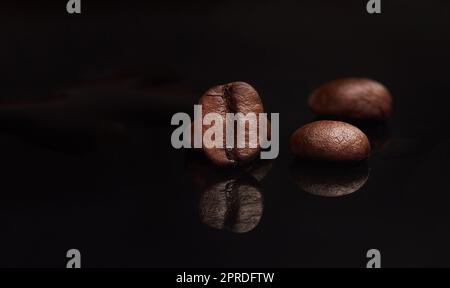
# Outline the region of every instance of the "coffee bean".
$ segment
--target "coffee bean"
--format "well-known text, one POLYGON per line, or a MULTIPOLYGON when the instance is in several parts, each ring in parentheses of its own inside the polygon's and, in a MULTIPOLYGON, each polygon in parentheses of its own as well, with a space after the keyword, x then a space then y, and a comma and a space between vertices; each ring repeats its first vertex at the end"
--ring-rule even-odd
POLYGON ((310 123, 296 130, 290 138, 290 147, 294 154, 300 158, 315 160, 330 161, 358 161, 367 158, 371 150, 369 141, 366 135, 356 127, 345 122, 324 120, 310 123))
MULTIPOLYGON (((226 148, 226 113, 242 113, 245 115, 248 113, 254 113, 258 117, 259 113, 263 113, 263 105, 257 92, 253 87, 246 83, 242 82, 234 82, 224 85, 219 85, 208 90, 201 98, 199 102, 203 107, 203 115, 210 113, 217 113, 222 117, 224 125, 223 134, 223 147, 219 148, 206 148, 203 144, 203 149, 207 157, 218 166, 233 166, 245 164, 253 160, 258 154, 260 150, 259 140, 256 148, 249 148, 249 142, 250 137, 258 137, 249 128, 247 123, 245 130, 245 148, 236 148, 237 129, 235 129, 234 148, 226 148)), ((210 128, 210 125, 203 125, 203 133, 210 128)))
POLYGON ((295 161, 291 167, 291 170, 299 188, 304 191, 313 195, 325 197, 338 197, 348 195, 356 192, 362 188, 367 181, 369 175, 367 161, 357 162, 357 165, 339 164, 330 165, 330 163, 322 163, 306 161, 295 161))
POLYGON ((309 96, 308 104, 312 111, 320 115, 333 116, 344 119, 385 119, 390 115, 392 108, 392 101, 390 93, 385 86, 373 80, 362 78, 345 78, 328 82, 317 89, 309 96))

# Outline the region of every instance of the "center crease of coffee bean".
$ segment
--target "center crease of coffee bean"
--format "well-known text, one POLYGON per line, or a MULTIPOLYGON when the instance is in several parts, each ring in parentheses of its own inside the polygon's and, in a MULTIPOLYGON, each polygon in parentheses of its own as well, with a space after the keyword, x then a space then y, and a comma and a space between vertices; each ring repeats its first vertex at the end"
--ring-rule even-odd
MULTIPOLYGON (((232 95, 232 86, 228 85, 224 85, 223 90, 222 97, 225 103, 227 113, 233 113, 237 112, 237 109, 236 104, 232 95)), ((237 161, 238 157, 236 154, 236 150, 232 147, 229 147, 226 142, 225 150, 225 154, 228 160, 235 161, 237 161)), ((234 138, 234 144, 236 145, 237 141, 236 132, 237 127, 236 123, 233 123, 235 132, 233 136, 234 138)))

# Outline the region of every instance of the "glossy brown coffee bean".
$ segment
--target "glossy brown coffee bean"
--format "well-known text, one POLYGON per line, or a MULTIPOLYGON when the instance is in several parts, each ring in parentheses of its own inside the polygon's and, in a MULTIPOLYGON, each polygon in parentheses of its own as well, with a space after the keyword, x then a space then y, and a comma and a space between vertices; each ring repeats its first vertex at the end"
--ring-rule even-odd
POLYGON ((392 108, 392 101, 391 94, 384 85, 373 80, 365 78, 345 78, 329 82, 321 86, 312 93, 308 100, 308 104, 312 111, 320 115, 332 116, 345 119, 385 119, 390 115, 392 108))
POLYGON ((345 122, 324 120, 310 123, 296 130, 290 138, 290 148, 293 153, 300 158, 325 161, 358 161, 367 158, 371 149, 369 141, 366 135, 356 127, 345 122))
MULTIPOLYGON (((217 147, 207 148, 203 144, 203 150, 208 158, 217 165, 222 166, 234 166, 244 164, 249 162, 257 157, 260 151, 259 142, 256 148, 249 147, 249 141, 250 137, 258 137, 258 135, 252 132, 246 124, 245 133, 245 148, 236 148, 236 144, 233 148, 226 148, 226 113, 242 113, 245 115, 249 113, 255 113, 256 117, 263 112, 263 105, 257 91, 249 84, 242 82, 234 82, 227 84, 214 87, 208 90, 201 98, 199 102, 203 109, 203 115, 210 113, 218 113, 221 117, 223 121, 223 147, 217 147)), ((213 125, 203 125, 203 133, 211 127, 213 125)), ((237 143, 236 138, 236 128, 235 131, 235 144, 237 143)))

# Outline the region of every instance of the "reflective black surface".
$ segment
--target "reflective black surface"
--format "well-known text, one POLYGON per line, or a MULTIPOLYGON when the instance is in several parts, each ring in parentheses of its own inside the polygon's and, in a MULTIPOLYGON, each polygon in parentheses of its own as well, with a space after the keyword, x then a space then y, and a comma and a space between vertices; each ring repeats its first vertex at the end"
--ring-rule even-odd
MULTIPOLYGON (((67 16, 64 5, 28 3, 5 4, 0 11, 1 58, 0 133, 1 160, 0 189, 0 267, 65 267, 67 250, 73 248, 81 250, 83 267, 365 267, 367 249, 380 249, 384 267, 423 267, 450 266, 450 220, 448 178, 449 149, 450 43, 450 3, 443 1, 383 1, 382 15, 368 15, 361 1, 316 1, 292 1, 217 1, 150 3, 137 2, 85 3, 83 15, 67 16), (288 137, 298 127, 317 118, 306 107, 307 94, 323 82, 344 76, 367 76, 382 82, 391 90, 394 100, 394 113, 386 123, 356 123, 369 135, 374 151, 362 170, 350 171, 339 189, 351 182, 352 193, 342 197, 321 197, 305 191, 324 180, 308 173, 307 189, 298 182, 294 158, 288 150, 288 137), (267 166, 250 168, 245 171, 223 171, 213 168, 199 154, 172 149, 170 119, 174 112, 193 112, 193 107, 203 91, 213 85, 236 80, 248 81, 259 91, 267 112, 280 112, 280 155, 267 166)), ((301 171, 309 173, 314 170, 303 167, 301 171)))

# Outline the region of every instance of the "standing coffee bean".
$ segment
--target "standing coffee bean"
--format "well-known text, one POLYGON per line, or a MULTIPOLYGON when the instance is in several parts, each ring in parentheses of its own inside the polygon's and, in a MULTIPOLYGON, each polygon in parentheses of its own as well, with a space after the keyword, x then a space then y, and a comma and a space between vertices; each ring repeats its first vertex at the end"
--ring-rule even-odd
MULTIPOLYGON (((203 149, 207 157, 218 166, 234 166, 247 163, 256 158, 260 151, 260 146, 258 141, 256 147, 252 148, 249 144, 251 138, 258 140, 258 128, 256 131, 250 129, 248 120, 245 127, 245 148, 237 148, 237 129, 235 124, 234 135, 234 147, 227 147, 226 142, 226 113, 241 113, 245 116, 249 113, 253 113, 258 117, 259 113, 263 113, 263 105, 257 91, 249 84, 242 82, 234 82, 225 85, 221 85, 211 88, 201 97, 199 102, 203 107, 203 115, 210 113, 215 113, 219 114, 223 122, 223 147, 216 147, 208 148, 203 145, 203 149)), ((203 135, 209 128, 213 125, 203 125, 203 135)), ((244 120, 237 120, 238 124, 244 120)), ((256 125, 259 127, 258 121, 256 125)))
POLYGON ((362 78, 345 78, 328 82, 317 89, 309 96, 308 104, 312 111, 320 115, 332 116, 347 119, 385 119, 390 115, 392 108, 392 101, 390 93, 385 86, 373 80, 362 78))
POLYGON ((366 135, 356 127, 345 122, 324 120, 310 123, 296 130, 290 138, 290 148, 297 157, 313 160, 332 161, 358 161, 367 158, 371 150, 369 141, 366 135))

